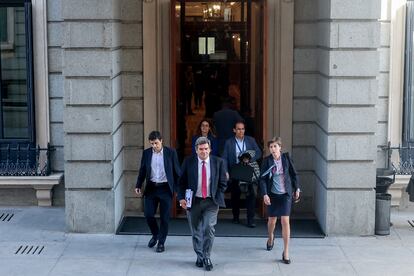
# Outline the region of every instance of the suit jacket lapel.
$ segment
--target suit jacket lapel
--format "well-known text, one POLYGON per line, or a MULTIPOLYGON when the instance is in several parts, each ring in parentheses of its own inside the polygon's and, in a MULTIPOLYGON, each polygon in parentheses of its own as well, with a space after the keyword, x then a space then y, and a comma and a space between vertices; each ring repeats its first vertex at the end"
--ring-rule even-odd
POLYGON ((284 154, 282 154, 282 159, 283 173, 285 174, 287 171, 287 162, 286 155, 284 154))
POLYGON ((149 152, 146 162, 147 162, 147 174, 149 179, 147 180, 150 180, 151 176, 151 164, 153 152, 152 147, 151 149, 150 147, 149 152))
POLYGON ((194 195, 196 194, 198 186, 198 160, 197 156, 193 156, 193 162, 190 162, 191 168, 189 168, 190 170, 190 174, 191 172, 194 180, 194 184, 193 182, 194 188, 193 186, 194 195))
POLYGON ((169 164, 171 163, 169 161, 168 163, 169 156, 169 152, 164 146, 163 149, 163 160, 165 173, 167 174, 168 169, 167 169, 169 164))
POLYGON ((216 193, 216 189, 217 189, 216 185, 217 181, 215 181, 216 175, 217 175, 216 170, 216 161, 211 155, 210 158, 210 187, 211 197, 215 197, 213 195, 217 194, 216 193))

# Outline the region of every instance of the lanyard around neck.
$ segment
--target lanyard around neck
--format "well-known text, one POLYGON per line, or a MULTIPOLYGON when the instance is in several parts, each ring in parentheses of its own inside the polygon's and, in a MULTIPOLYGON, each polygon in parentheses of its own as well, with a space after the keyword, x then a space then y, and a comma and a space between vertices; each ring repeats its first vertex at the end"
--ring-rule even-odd
POLYGON ((240 155, 243 151, 244 150, 241 150, 246 148, 245 146, 245 142, 244 137, 242 143, 242 147, 241 149, 237 140, 237 138, 235 138, 236 145, 239 150, 239 157, 240 155))

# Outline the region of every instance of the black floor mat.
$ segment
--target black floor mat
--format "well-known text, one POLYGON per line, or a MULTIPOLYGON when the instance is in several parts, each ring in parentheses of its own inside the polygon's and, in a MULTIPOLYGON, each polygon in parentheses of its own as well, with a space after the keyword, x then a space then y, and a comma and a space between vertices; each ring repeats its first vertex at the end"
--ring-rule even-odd
MULTIPOLYGON (((243 221, 239 224, 233 224, 231 219, 219 219, 216 227, 216 237, 267 237, 267 229, 266 220, 262 219, 256 221, 256 228, 247 228, 243 221)), ((318 223, 315 219, 291 219, 291 238, 324 238, 325 236, 318 223)), ((145 218, 128 216, 129 217, 124 217, 117 231, 117 234, 124 235, 150 235, 149 229, 146 223, 145 218)), ((169 225, 169 236, 183 236, 190 235, 189 225, 186 218, 178 218, 176 219, 171 219, 169 225)), ((276 236, 281 237, 281 226, 278 220, 276 231, 276 236)))

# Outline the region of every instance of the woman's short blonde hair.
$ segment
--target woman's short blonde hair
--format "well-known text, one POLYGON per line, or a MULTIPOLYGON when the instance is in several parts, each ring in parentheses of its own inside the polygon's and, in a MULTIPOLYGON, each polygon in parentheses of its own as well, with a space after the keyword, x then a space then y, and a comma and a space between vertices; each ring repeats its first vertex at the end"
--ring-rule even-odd
POLYGON ((267 142, 267 146, 270 147, 271 144, 276 143, 281 147, 282 147, 282 138, 280 137, 274 137, 267 142))

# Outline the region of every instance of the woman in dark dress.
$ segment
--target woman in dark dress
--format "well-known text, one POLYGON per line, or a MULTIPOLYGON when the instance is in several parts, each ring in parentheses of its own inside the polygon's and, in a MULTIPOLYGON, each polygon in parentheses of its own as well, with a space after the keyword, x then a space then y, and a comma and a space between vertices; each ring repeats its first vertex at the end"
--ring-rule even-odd
POLYGON ((202 136, 206 137, 210 140, 211 146, 211 154, 217 156, 218 156, 218 142, 217 140, 212 122, 208 119, 204 118, 206 119, 201 120, 198 126, 196 133, 197 134, 192 137, 192 153, 196 155, 195 148, 195 142, 198 138, 202 136))
POLYGON ((268 238, 266 246, 268 251, 272 250, 274 243, 274 231, 277 219, 277 217, 281 217, 282 231, 282 235, 284 243, 284 250, 282 254, 282 261, 286 264, 290 264, 289 251, 290 227, 289 217, 291 210, 292 200, 299 200, 300 195, 300 191, 297 178, 297 174, 288 153, 281 153, 282 141, 280 137, 273 137, 267 144, 271 154, 264 159, 261 168, 260 186, 263 196, 263 200, 266 206, 267 204, 268 224, 268 238))

